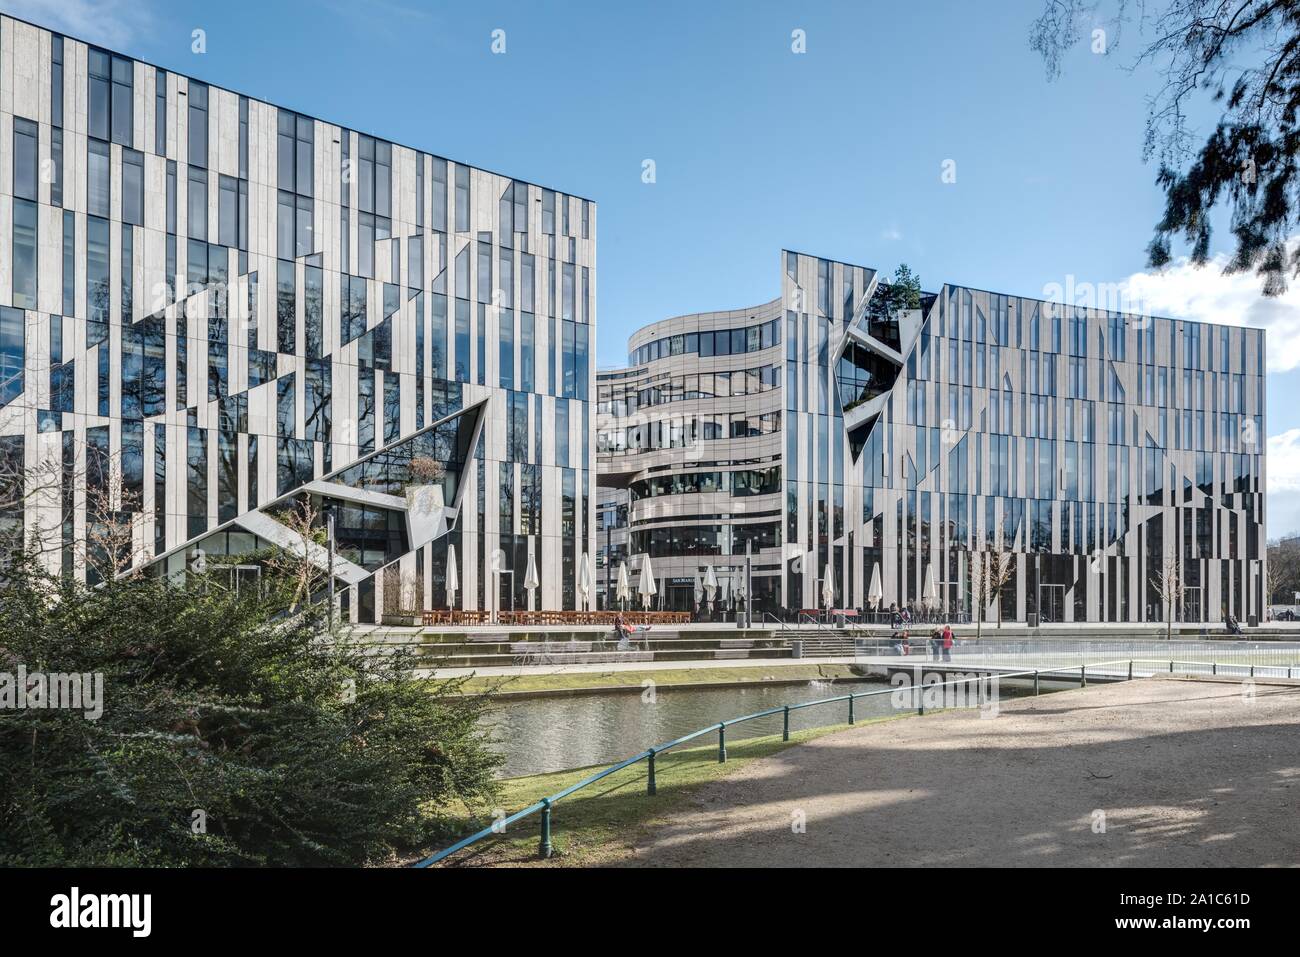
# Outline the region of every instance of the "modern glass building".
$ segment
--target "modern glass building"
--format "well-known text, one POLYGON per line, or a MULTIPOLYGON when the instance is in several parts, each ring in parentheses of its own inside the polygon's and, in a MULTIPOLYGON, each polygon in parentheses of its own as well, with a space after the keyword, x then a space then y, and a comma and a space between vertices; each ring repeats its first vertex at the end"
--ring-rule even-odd
POLYGON ((538 607, 579 608, 581 571, 595 539, 588 397, 593 389, 596 211, 593 202, 375 137, 147 64, 6 16, 0 22, 0 450, 11 471, 57 476, 44 494, 11 499, 2 520, 58 545, 46 553, 53 568, 87 576, 85 545, 106 508, 131 522, 130 561, 174 572, 199 556, 235 556, 285 538, 284 508, 307 495, 335 522, 341 562, 336 568, 353 620, 370 621, 397 609, 526 607, 526 558, 536 558, 538 607), (414 458, 441 463, 437 476, 411 465, 414 458), (453 556, 458 589, 447 593, 453 556))
MULTIPOLYGON (((752 309, 683 316, 650 325, 631 336, 631 369, 598 373, 597 453, 601 485, 597 566, 604 601, 609 599, 605 569, 631 557, 648 554, 660 591, 655 605, 674 610, 694 610, 707 581, 714 584, 715 613, 743 591, 744 555, 751 552, 753 594, 763 608, 780 605, 784 492, 781 466, 783 445, 782 338, 784 321, 778 300, 752 309)), ((629 574, 639 574, 639 565, 630 563, 629 574)))
POLYGON ((755 608, 772 611, 836 608, 932 604, 952 613, 1026 621, 1219 621, 1228 613, 1244 621, 1261 614, 1264 584, 1265 346, 1263 330, 1139 316, 945 285, 902 314, 880 309, 886 286, 873 269, 783 251, 780 296, 752 309, 679 317, 649 326, 630 338, 629 368, 598 375, 597 443, 602 505, 599 582, 624 559, 635 577, 641 556, 649 555, 667 607, 690 608, 710 565, 732 574, 752 540, 755 608), (995 602, 984 603, 980 580, 1006 579, 995 602))

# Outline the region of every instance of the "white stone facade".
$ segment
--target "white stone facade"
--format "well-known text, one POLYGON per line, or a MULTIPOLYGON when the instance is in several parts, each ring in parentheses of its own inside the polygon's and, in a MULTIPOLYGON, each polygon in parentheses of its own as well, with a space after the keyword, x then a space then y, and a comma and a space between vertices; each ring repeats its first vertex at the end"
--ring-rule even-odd
MULTIPOLYGON (((86 533, 86 449, 120 462, 132 499, 140 561, 182 552, 243 513, 272 505, 306 483, 415 433, 451 412, 488 400, 481 446, 465 471, 460 517, 447 537, 400 558, 402 573, 424 594, 404 597, 406 607, 443 605, 446 547, 455 545, 460 570, 456 607, 494 609, 510 602, 508 570, 532 549, 542 570, 537 607, 579 607, 580 564, 592 550, 594 477, 587 398, 594 392, 596 207, 593 202, 381 140, 102 50, 6 16, 0 20, 0 302, 5 308, 0 433, 8 457, 30 468, 61 461, 69 478, 65 488, 9 517, 63 538, 66 568, 84 574, 70 546, 86 533)), ((353 594, 353 616, 383 611, 382 573, 353 594)), ((522 563, 514 579, 517 605, 524 604, 522 563)))

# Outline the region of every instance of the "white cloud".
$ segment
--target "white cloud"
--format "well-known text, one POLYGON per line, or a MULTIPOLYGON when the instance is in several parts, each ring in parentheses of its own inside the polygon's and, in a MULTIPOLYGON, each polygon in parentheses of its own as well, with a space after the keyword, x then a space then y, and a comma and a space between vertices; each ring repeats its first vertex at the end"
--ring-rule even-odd
MULTIPOLYGON (((1261 280, 1253 273, 1223 274, 1228 257, 1221 253, 1200 269, 1182 258, 1160 272, 1137 272, 1120 283, 1121 308, 1142 314, 1265 328, 1268 332, 1266 360, 1269 373, 1283 373, 1300 368, 1300 281, 1291 281, 1285 295, 1269 299, 1260 294, 1261 280)), ((1267 535, 1271 538, 1300 531, 1300 428, 1269 437, 1267 452, 1267 535)))
POLYGON ((1128 302, 1135 303, 1141 314, 1235 325, 1267 328, 1267 366, 1269 372, 1287 372, 1300 366, 1300 281, 1291 281, 1287 292, 1280 297, 1268 298, 1261 294, 1261 279, 1252 272, 1224 275, 1223 268, 1229 258, 1222 253, 1198 269, 1183 258, 1161 271, 1133 273, 1123 284, 1128 302))
POLYGON ((901 241, 903 237, 901 230, 895 225, 891 225, 882 231, 881 238, 887 241, 901 241))
POLYGON ((119 50, 140 46, 139 35, 152 27, 153 20, 149 0, 4 0, 5 13, 76 38, 97 43, 119 50))
POLYGON ((1274 538, 1300 531, 1300 428, 1286 431, 1278 435, 1269 437, 1267 448, 1268 538, 1274 538))

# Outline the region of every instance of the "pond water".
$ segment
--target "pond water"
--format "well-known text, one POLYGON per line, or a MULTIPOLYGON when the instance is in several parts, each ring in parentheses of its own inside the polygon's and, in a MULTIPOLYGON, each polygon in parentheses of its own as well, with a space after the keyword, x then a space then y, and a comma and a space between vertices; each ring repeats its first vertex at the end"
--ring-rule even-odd
MULTIPOLYGON (((500 699, 485 721, 497 737, 497 747, 507 759, 499 775, 510 777, 612 763, 714 723, 771 708, 855 692, 889 688, 881 683, 816 681, 803 685, 768 685, 751 687, 658 690, 650 701, 640 692, 631 691, 500 699)), ((791 712, 791 731, 847 722, 847 702, 838 702, 791 712)), ((781 713, 727 728, 728 742, 781 733, 781 713)), ((893 714, 892 695, 884 694, 854 700, 856 721, 893 714)), ((1002 681, 999 694, 1004 698, 1032 693, 1032 689, 1002 681)), ((716 745, 716 734, 703 737, 685 746, 716 745)))

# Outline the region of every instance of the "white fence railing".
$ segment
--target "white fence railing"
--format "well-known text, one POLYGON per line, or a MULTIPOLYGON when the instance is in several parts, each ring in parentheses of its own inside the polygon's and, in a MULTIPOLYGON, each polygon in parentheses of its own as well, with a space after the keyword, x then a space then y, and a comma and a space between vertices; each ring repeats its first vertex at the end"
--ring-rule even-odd
MULTIPOLYGON (((1034 667, 1052 667, 1087 664, 1124 658, 1158 661, 1176 660, 1191 665, 1203 663, 1208 669, 1214 661, 1224 666, 1239 667, 1295 668, 1300 675, 1300 642, 1235 640, 1199 641, 1195 640, 1034 638, 978 639, 957 638, 948 655, 952 660, 971 665, 979 664, 1034 667)), ((887 638, 858 638, 855 643, 855 655, 866 657, 913 655, 930 660, 943 657, 943 649, 934 647, 928 635, 913 635, 904 641, 887 638)))

